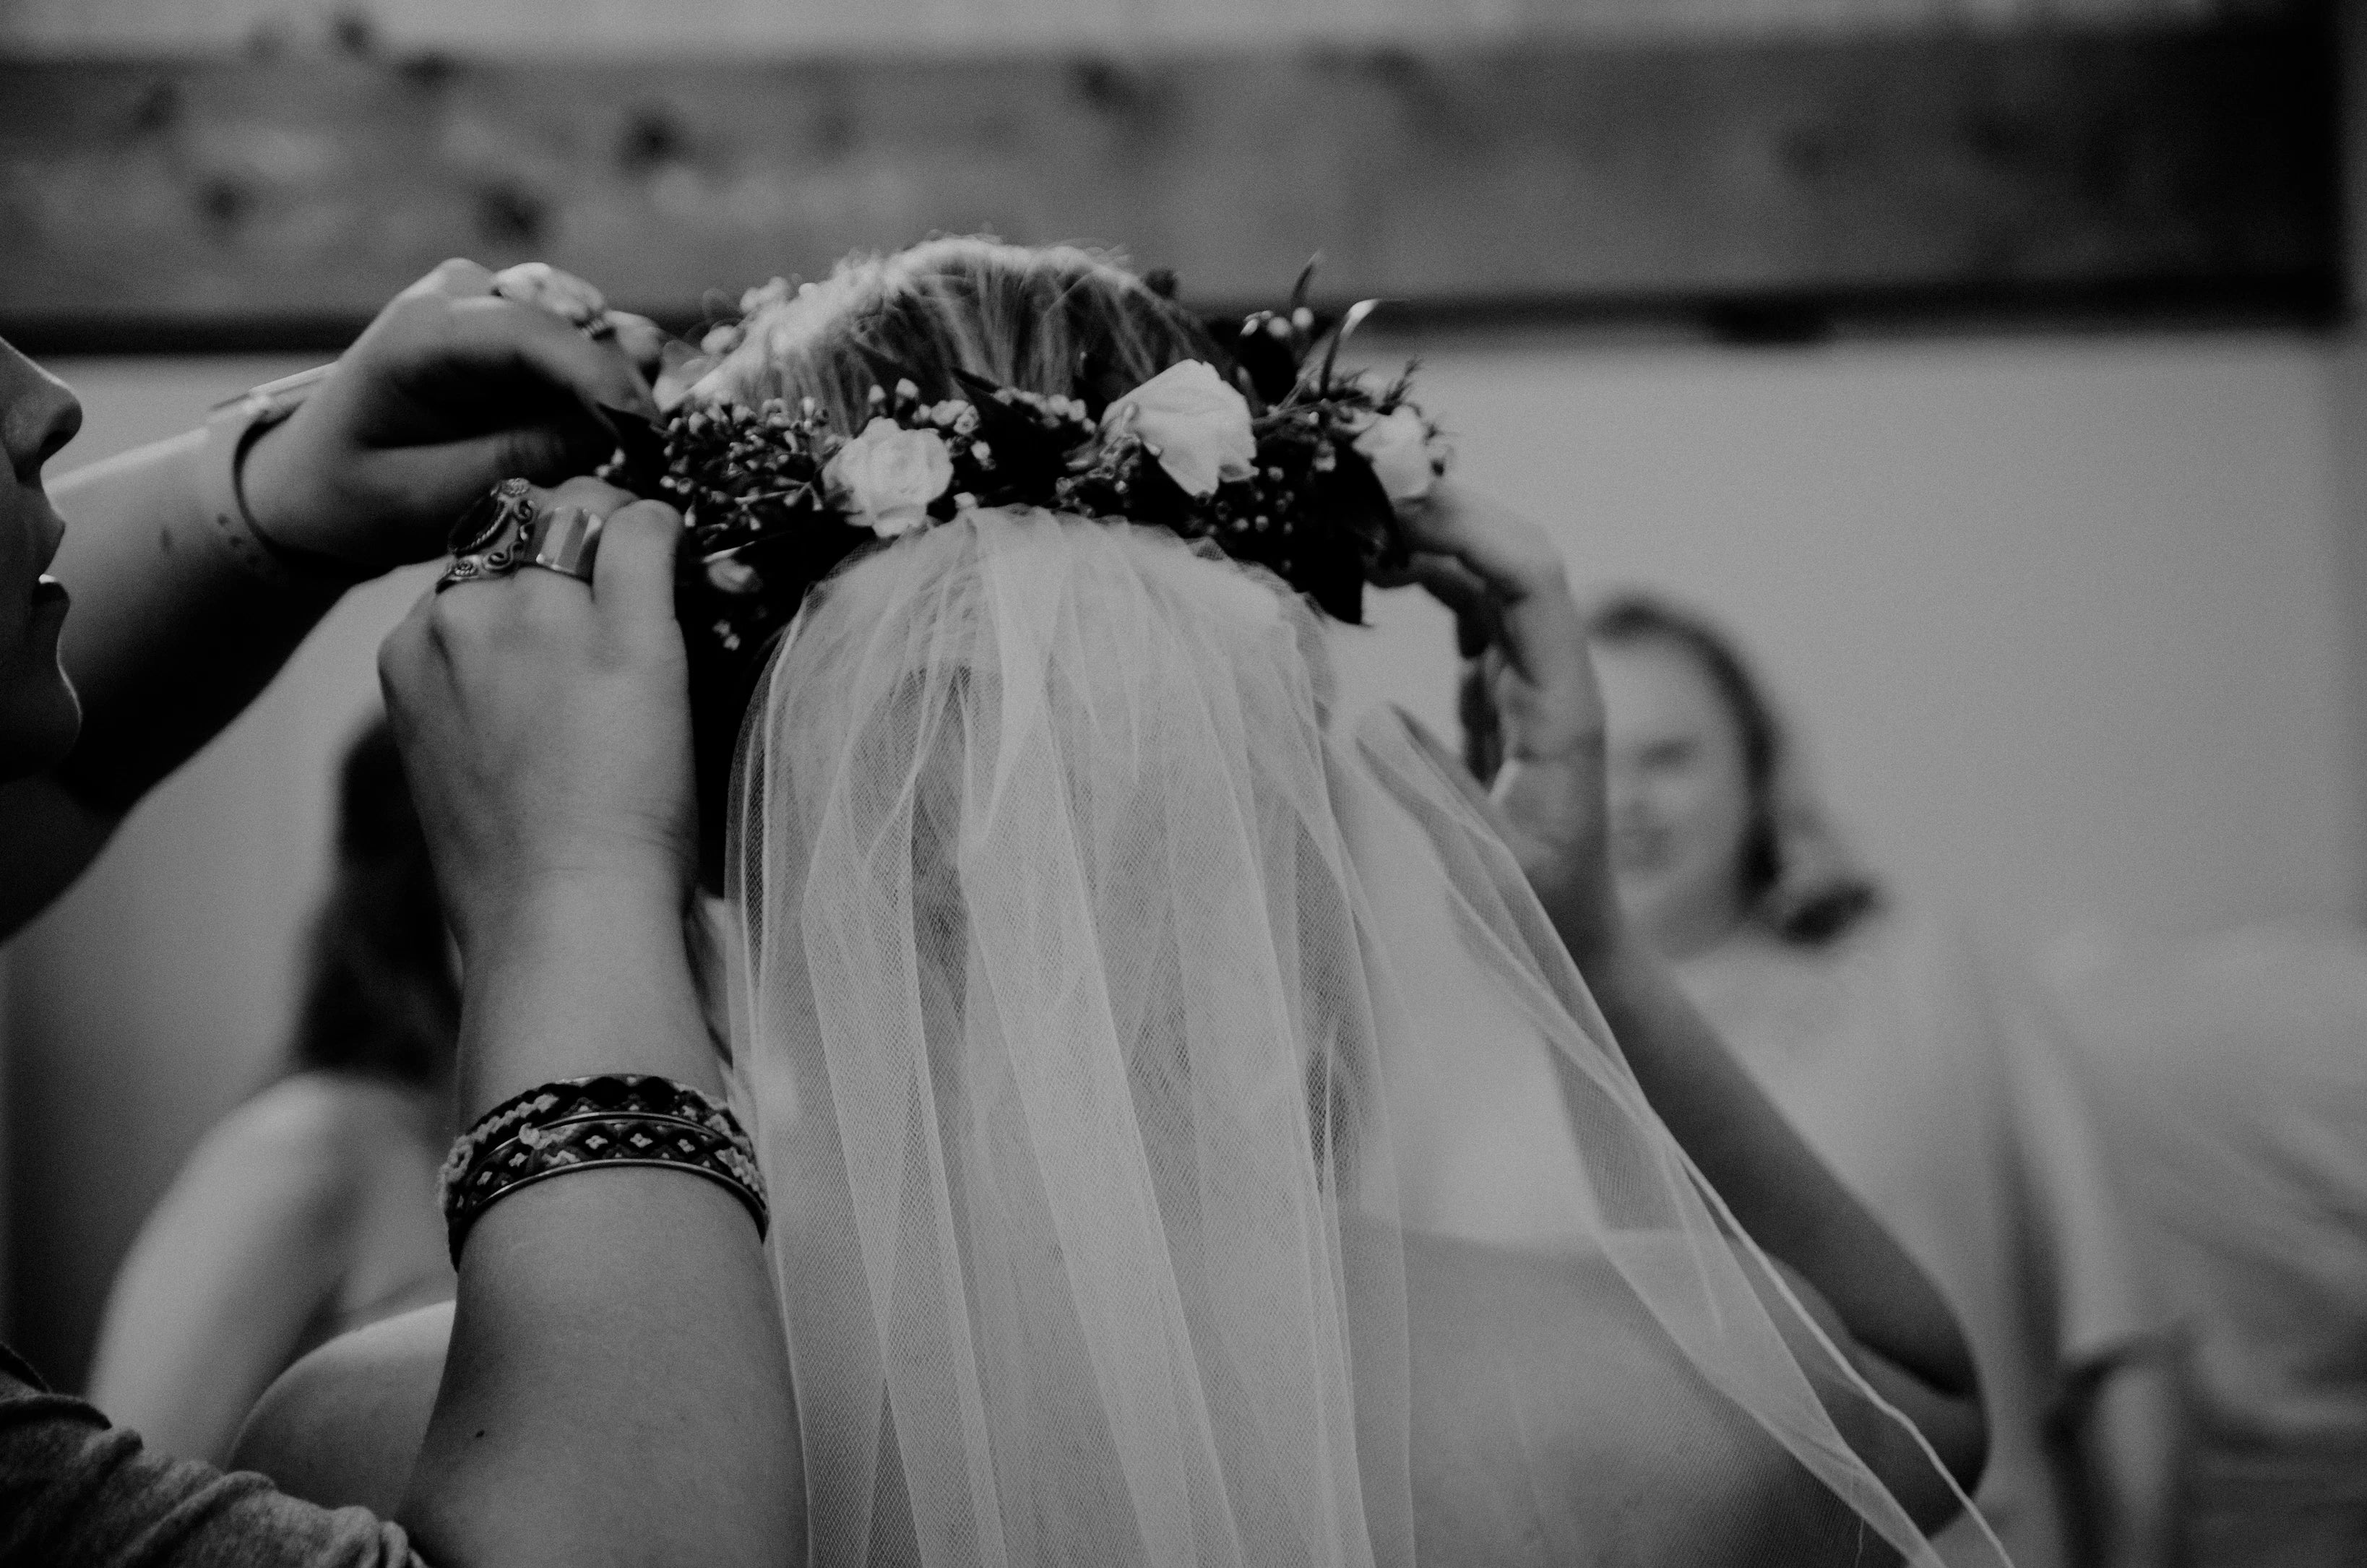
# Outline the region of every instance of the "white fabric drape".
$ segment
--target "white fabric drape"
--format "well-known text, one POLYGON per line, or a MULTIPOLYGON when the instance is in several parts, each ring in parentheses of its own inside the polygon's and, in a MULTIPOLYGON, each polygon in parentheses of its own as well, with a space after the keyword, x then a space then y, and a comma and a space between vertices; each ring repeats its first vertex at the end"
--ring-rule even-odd
POLYGON ((1383 711, 1349 733, 1334 722, 1314 614, 1273 583, 1157 531, 1031 513, 971 512, 860 562, 811 597, 756 700, 736 778, 730 891, 743 927, 733 1019, 742 1092, 776 1203, 772 1244, 798 1386, 815 1564, 1340 1565, 1591 1561, 1786 1563, 1930 1558, 1927 1545, 1835 1426, 1893 1420, 1813 1331, 1655 1118, 1506 850, 1401 721, 1383 711))

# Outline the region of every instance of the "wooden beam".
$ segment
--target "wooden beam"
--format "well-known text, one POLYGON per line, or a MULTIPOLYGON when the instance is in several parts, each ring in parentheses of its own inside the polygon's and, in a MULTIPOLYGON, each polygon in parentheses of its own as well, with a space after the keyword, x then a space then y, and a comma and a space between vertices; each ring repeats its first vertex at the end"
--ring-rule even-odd
POLYGON ((545 257, 597 279, 617 301, 679 322, 698 317, 708 290, 826 268, 836 255, 953 229, 1124 244, 1140 265, 1175 267, 1197 301, 1269 301, 1319 249, 1330 293, 1397 296, 1417 315, 1700 313, 1745 324, 1839 307, 2041 309, 2050 302, 2325 317, 2340 300, 2334 54, 2322 19, 2068 32, 1618 46, 1555 41, 1460 51, 1365 50, 1232 56, 597 63, 334 58, 0 63, 0 333, 40 349, 330 346, 441 256, 545 257))

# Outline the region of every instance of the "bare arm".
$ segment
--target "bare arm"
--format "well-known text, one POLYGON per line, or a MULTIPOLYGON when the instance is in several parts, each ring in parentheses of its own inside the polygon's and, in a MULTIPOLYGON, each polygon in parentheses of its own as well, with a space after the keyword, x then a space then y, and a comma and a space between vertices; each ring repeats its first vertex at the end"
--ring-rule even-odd
POLYGON ((265 580, 235 559, 205 511, 198 465, 209 459, 197 431, 63 477, 53 488, 68 532, 51 570, 75 596, 62 649, 84 710, 83 734, 70 756, 47 773, 0 787, 0 940, 12 934, 80 874, 134 802, 232 720, 261 690, 348 583, 440 551, 444 530, 469 500, 511 472, 551 478, 605 455, 609 438, 595 416, 599 403, 645 409, 650 396, 631 357, 613 344, 598 346, 548 312, 493 297, 485 269, 454 261, 391 303, 291 419, 258 437, 247 451, 241 484, 249 512, 284 558, 319 585, 292 587, 265 580))
MULTIPOLYGON (((462 954, 467 979, 459 1086, 464 1117, 548 1080, 615 1071, 646 1072, 719 1089, 682 931, 695 863, 686 665, 671 603, 677 517, 645 503, 610 516, 593 590, 549 571, 462 585, 427 602, 389 640, 380 665, 462 954)), ((401 1517, 437 1564, 782 1563, 801 1537, 801 1486, 784 1339, 756 1228, 729 1192, 685 1173, 622 1167, 576 1173, 519 1190, 489 1209, 468 1237, 446 1369, 401 1517)), ((603 511, 625 498, 595 485, 581 493, 603 511)))
MULTIPOLYGON (((1590 986, 1649 1101, 1755 1242, 1805 1283, 1804 1305, 1831 1309, 1823 1324, 1862 1376, 1913 1423, 1967 1494, 1976 1486, 1987 1458, 1987 1429, 1974 1363, 1958 1324, 1936 1286, 1819 1159, 1738 1063, 1679 989, 1665 964, 1631 937, 1583 967, 1590 986)), ((1876 1427, 1846 1433, 1919 1523, 1927 1528, 1956 1513, 1959 1505, 1901 1437, 1876 1427)))
POLYGON ((70 525, 52 570, 76 596, 62 644, 62 659, 80 698, 85 719, 81 737, 64 762, 44 774, 0 784, 0 858, 11 870, 0 886, 0 939, 12 933, 77 878, 140 797, 243 709, 337 597, 333 589, 297 593, 268 585, 237 562, 213 536, 201 512, 195 472, 198 449, 195 435, 149 447, 69 476, 54 486, 56 505, 70 525))
POLYGON ((150 1446, 170 1455, 222 1462, 247 1409, 293 1358, 310 1322, 336 1298, 361 1171, 345 1146, 352 1129, 323 1085, 293 1079, 241 1108, 208 1134, 142 1230, 110 1291, 92 1376, 92 1400, 116 1422, 140 1432, 150 1446))
MULTIPOLYGON (((1475 653, 1501 732, 1504 757, 1489 806, 1588 983, 1653 1108, 1756 1242, 1809 1289, 1803 1297, 1866 1380, 1912 1420, 1967 1492, 1976 1482, 1986 1456, 1986 1427, 1971 1353, 1939 1290, 1820 1161, 1738 1064, 1620 915, 1607 857, 1603 722, 1580 617, 1556 552, 1535 525, 1444 482, 1408 518, 1421 581, 1457 611, 1467 653, 1475 653)), ((1946 1518, 1958 1505, 1918 1455, 1902 1449, 1863 1452, 1920 1524, 1946 1518)), ((1884 1450, 1890 1439, 1870 1431, 1851 1438, 1884 1450)))
POLYGON ((2168 1356, 2157 1349, 2153 1354, 2122 1357, 2076 1380, 2061 1415, 2078 1494, 2089 1524, 2092 1559, 2105 1568, 2157 1568, 2169 1560, 2177 1411, 2174 1376, 2168 1356))

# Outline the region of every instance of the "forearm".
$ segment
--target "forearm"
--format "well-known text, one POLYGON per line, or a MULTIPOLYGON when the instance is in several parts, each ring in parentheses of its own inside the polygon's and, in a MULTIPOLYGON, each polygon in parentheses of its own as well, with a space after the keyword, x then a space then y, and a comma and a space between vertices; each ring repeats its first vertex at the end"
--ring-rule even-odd
MULTIPOLYGON (((449 1360, 402 1517, 436 1563, 778 1563, 790 1558, 801 1497, 785 1347, 762 1252, 748 1214, 721 1187, 683 1172, 627 1167, 574 1174, 526 1187, 486 1210, 464 1250, 449 1360)), ((648 1072, 717 1089, 675 910, 652 905, 628 891, 583 889, 504 921, 497 954, 471 953, 461 1089, 467 1117, 542 1081, 615 1071, 648 1072)))
POLYGON ((2109 1568, 2157 1568, 2169 1559, 2171 1485, 2175 1465, 2175 1392, 2170 1369, 2162 1359, 2132 1358, 2112 1366, 2076 1414, 2075 1460, 2084 1471, 2078 1490, 2090 1500, 2098 1562, 2109 1568))
POLYGON ((202 433, 194 432, 69 474, 53 486, 54 502, 70 527, 52 572, 69 586, 75 601, 63 642, 63 661, 82 700, 85 725, 75 749, 52 777, 61 789, 94 811, 119 815, 222 728, 261 690, 340 594, 334 585, 294 587, 265 580, 235 557, 205 507, 198 466, 208 459, 202 433))
POLYGON ((1809 1282, 1834 1311, 1852 1340, 1945 1399, 1977 1402, 1977 1381, 1969 1350, 1950 1309, 1931 1281, 1856 1199, 1847 1191, 1733 1057, 1677 986, 1666 965, 1625 937, 1609 957, 1585 966, 1586 978, 1649 1102, 1752 1239, 1809 1282))

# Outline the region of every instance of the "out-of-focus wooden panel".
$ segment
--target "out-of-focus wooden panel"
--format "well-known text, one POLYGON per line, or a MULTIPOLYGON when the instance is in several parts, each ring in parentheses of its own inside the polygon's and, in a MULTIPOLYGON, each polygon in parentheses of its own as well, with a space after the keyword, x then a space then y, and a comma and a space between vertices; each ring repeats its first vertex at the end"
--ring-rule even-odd
POLYGON ((661 6, 643 0, 8 0, 0 6, 0 51, 61 54, 222 51, 368 37, 397 49, 515 55, 562 51, 572 57, 624 59, 753 51, 777 57, 861 51, 1091 48, 1257 47, 1298 40, 1475 40, 1541 33, 1677 37, 1750 33, 2176 21, 2284 14, 2317 0, 668 0, 661 6))
POLYGON ((1218 56, 610 64, 323 59, 0 64, 0 331, 48 347, 327 344, 444 255, 549 258, 596 278, 619 301, 679 320, 699 314, 703 290, 826 267, 835 255, 950 229, 1123 243, 1141 265, 1176 267, 1198 301, 1270 299, 1317 249, 1331 292, 1390 294, 1419 311, 1727 311, 1765 304, 2100 300, 2322 313, 2339 294, 2333 57, 2322 27, 2281 23, 2040 35, 1218 56))

